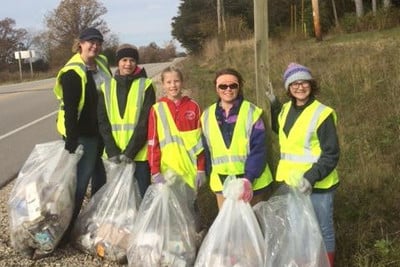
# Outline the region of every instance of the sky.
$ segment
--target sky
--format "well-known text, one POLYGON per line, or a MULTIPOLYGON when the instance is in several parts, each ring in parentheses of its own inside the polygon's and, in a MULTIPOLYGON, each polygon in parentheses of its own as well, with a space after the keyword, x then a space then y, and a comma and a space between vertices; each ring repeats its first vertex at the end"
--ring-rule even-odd
MULTIPOLYGON (((129 43, 138 46, 147 46, 153 41, 160 47, 164 47, 167 43, 173 39, 171 35, 171 26, 172 18, 178 15, 178 8, 180 4, 181 0, 99 0, 107 9, 107 13, 102 17, 106 22, 112 33, 117 35, 121 43, 129 43)), ((13 0, 8 1, 7 8, 0 8, 0 21, 8 17, 14 19, 16 23, 15 28, 24 28, 29 31, 36 32, 45 29, 44 19, 44 15, 58 7, 60 1, 52 0, 13 0)), ((178 50, 180 50, 179 42, 175 41, 178 50)))

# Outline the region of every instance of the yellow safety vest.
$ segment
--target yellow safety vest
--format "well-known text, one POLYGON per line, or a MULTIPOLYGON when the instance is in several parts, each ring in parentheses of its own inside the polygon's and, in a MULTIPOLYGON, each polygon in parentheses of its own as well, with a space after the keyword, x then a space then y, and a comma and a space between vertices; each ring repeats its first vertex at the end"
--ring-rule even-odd
MULTIPOLYGON (((56 97, 60 103, 59 108, 57 119, 57 130, 62 136, 66 136, 65 121, 65 116, 63 96, 63 92, 61 82, 61 77, 66 71, 72 70, 76 72, 80 76, 81 80, 81 97, 78 106, 78 119, 83 108, 85 99, 85 86, 87 82, 86 71, 86 66, 81 57, 79 53, 76 53, 64 66, 59 72, 56 79, 56 83, 53 91, 56 97)), ((108 69, 108 63, 107 58, 103 55, 99 55, 95 60, 97 65, 99 66, 99 71, 103 71, 104 77, 109 77, 111 80, 111 75, 108 69)))
MULTIPOLYGON (((283 128, 285 124, 288 113, 292 104, 291 101, 284 104, 278 118, 280 127, 279 132, 279 141, 281 154, 277 169, 276 180, 283 181, 288 184, 295 186, 297 181, 305 172, 311 168, 313 163, 317 162, 321 154, 321 149, 317 134, 318 128, 329 115, 333 114, 335 125, 337 121, 337 116, 333 109, 316 100, 311 104, 305 108, 294 124, 288 135, 284 133, 283 128)), ((340 182, 335 168, 327 177, 316 183, 313 188, 326 189, 340 182)))
MULTIPOLYGON (((130 88, 127 98, 127 101, 124 113, 124 117, 121 117, 119 110, 117 91, 117 84, 115 79, 111 79, 111 82, 105 84, 101 87, 104 96, 107 115, 111 125, 113 137, 117 145, 122 151, 125 150, 135 130, 138 123, 139 117, 144 100, 146 90, 149 88, 152 83, 151 79, 144 78, 140 78, 133 81, 130 88)), ((143 147, 134 158, 135 161, 143 161, 147 160, 147 145, 144 145, 143 147)))
MULTIPOLYGON (((253 126, 260 117, 262 113, 261 109, 248 101, 244 100, 241 105, 232 138, 230 148, 226 147, 223 137, 219 129, 219 126, 215 116, 216 104, 212 105, 203 112, 201 119, 203 133, 206 138, 207 143, 209 147, 211 157, 212 171, 210 177, 210 188, 215 192, 223 191, 223 185, 219 176, 220 175, 237 175, 244 174, 245 170, 245 163, 250 150, 249 146, 250 144, 249 140, 253 126)), ((271 183, 273 179, 268 164, 267 164, 261 176, 255 179, 252 184, 253 190, 257 190, 265 187, 271 183)))
POLYGON ((200 128, 190 131, 179 131, 169 110, 168 105, 164 102, 159 102, 153 105, 153 107, 157 117, 157 130, 161 152, 161 172, 163 173, 170 169, 182 177, 185 182, 192 188, 195 189, 195 179, 197 172, 197 156, 202 152, 203 148, 201 140, 201 130, 200 128))

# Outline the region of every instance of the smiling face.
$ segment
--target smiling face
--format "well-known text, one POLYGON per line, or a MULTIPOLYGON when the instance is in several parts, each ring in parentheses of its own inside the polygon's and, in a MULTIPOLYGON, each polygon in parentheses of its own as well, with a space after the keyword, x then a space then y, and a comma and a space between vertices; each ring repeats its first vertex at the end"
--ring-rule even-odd
POLYGON ((98 56, 101 51, 102 46, 102 42, 99 40, 94 39, 92 40, 84 40, 80 41, 81 52, 81 56, 82 58, 85 62, 89 61, 94 60, 95 57, 98 56))
POLYGON ((233 104, 233 103, 236 99, 239 93, 240 88, 238 79, 235 75, 229 74, 224 74, 219 76, 216 80, 216 92, 220 99, 222 104, 233 104))
POLYGON ((306 104, 311 94, 311 86, 310 81, 304 80, 297 80, 289 85, 290 94, 296 99, 296 105, 299 106, 306 104))
POLYGON ((119 74, 123 76, 125 75, 129 75, 133 73, 137 65, 137 64, 134 58, 130 57, 122 57, 118 62, 118 66, 119 74))
POLYGON ((182 90, 183 82, 178 72, 174 71, 163 72, 162 85, 166 97, 172 100, 177 100, 181 99, 182 95, 182 90))

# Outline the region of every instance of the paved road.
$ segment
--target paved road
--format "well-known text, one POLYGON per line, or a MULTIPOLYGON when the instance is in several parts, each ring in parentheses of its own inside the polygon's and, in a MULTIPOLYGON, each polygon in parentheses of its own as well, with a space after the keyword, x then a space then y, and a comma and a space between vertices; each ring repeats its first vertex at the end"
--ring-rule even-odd
MULTIPOLYGON (((36 144, 56 140, 60 138, 56 131, 55 125, 56 113, 58 105, 52 91, 55 79, 49 79, 25 83, 0 86, 0 188, 11 179, 15 177, 32 150, 36 144)), ((155 86, 158 87, 158 79, 157 75, 161 70, 169 65, 173 64, 173 62, 165 63, 143 64, 149 77, 153 77, 155 86)))

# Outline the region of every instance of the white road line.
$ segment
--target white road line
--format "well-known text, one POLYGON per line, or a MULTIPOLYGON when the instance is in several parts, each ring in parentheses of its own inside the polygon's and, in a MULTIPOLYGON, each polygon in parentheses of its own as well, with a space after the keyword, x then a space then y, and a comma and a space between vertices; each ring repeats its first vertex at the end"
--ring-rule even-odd
POLYGON ((27 124, 16 129, 1 136, 0 135, 0 140, 1 140, 11 135, 27 128, 35 124, 52 116, 58 112, 58 110, 55 111, 42 117, 27 124))

